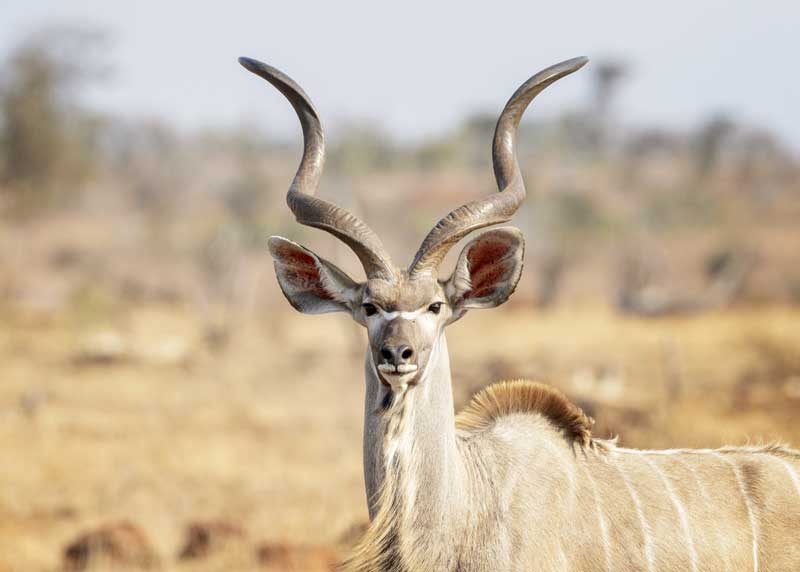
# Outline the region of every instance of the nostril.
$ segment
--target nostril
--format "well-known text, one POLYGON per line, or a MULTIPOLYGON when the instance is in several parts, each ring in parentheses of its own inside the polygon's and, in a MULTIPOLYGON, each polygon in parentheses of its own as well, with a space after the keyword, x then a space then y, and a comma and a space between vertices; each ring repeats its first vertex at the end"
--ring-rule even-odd
POLYGON ((413 351, 410 347, 406 347, 401 353, 401 357, 406 360, 410 359, 413 355, 413 351))
POLYGON ((392 361, 393 357, 393 355, 390 349, 386 348, 382 348, 380 351, 380 354, 382 358, 390 362, 392 361))

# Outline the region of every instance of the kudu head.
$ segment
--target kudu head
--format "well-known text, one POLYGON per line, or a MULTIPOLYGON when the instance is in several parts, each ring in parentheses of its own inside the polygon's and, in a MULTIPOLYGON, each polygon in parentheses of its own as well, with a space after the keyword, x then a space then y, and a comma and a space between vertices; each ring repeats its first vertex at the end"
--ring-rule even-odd
POLYGON ((475 238, 465 246, 450 277, 440 280, 439 266, 451 247, 475 230, 509 221, 524 199, 526 193, 516 155, 516 132, 522 115, 533 98, 550 84, 582 67, 588 61, 585 57, 572 59, 546 69, 530 78, 510 98, 499 118, 493 140, 493 162, 499 193, 461 206, 440 220, 426 236, 409 267, 404 270, 395 266, 377 235, 363 222, 347 210, 316 197, 325 157, 324 136, 318 114, 309 98, 293 80, 275 68, 248 58, 239 58, 245 68, 267 80, 289 100, 299 117, 304 137, 304 150, 301 162, 287 195, 287 203, 299 223, 327 231, 346 243, 355 253, 365 270, 366 281, 359 283, 333 264, 300 245, 279 236, 270 237, 269 246, 281 290, 294 308, 308 314, 343 311, 368 330, 369 354, 378 380, 394 389, 422 381, 431 355, 445 326, 460 318, 468 309, 496 307, 506 301, 515 289, 522 271, 524 242, 521 232, 512 227, 497 228, 475 238))

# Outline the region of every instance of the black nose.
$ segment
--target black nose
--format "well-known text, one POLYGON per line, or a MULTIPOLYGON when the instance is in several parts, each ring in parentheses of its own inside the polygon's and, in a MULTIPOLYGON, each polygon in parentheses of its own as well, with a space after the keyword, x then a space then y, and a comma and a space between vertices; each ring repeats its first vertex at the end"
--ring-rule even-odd
POLYGON ((385 345, 380 351, 381 357, 388 363, 395 366, 409 363, 414 355, 414 351, 410 346, 406 345, 393 346, 385 345))

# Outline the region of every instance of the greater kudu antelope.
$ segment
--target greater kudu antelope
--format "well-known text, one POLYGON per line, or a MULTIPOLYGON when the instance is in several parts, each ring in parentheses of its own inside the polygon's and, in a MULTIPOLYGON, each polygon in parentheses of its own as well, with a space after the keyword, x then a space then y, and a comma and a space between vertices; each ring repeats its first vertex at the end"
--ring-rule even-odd
POLYGON ((270 82, 288 98, 300 118, 305 141, 303 157, 286 199, 298 222, 328 231, 351 247, 365 268, 366 282, 357 282, 337 267, 298 244, 277 236, 268 241, 279 283, 290 304, 303 313, 346 312, 367 329, 364 471, 371 524, 364 538, 344 565, 347 570, 377 572, 459 571, 464 572, 553 570, 564 571, 800 571, 800 453, 779 446, 665 451, 630 450, 591 437, 591 420, 554 388, 520 380, 493 385, 476 396, 464 412, 454 415, 448 352, 443 329, 473 308, 492 308, 508 300, 521 275, 524 242, 519 230, 512 228, 493 229, 473 239, 462 251, 451 276, 440 281, 437 269, 450 248, 474 230, 509 221, 526 195, 515 151, 516 130, 526 106, 548 85, 582 67, 588 60, 577 57, 535 74, 515 92, 500 115, 493 141, 494 170, 500 193, 459 207, 435 224, 406 270, 394 266, 375 232, 348 211, 315 196, 323 167, 324 141, 318 114, 300 86, 278 70, 249 58, 240 60, 244 67, 270 82))

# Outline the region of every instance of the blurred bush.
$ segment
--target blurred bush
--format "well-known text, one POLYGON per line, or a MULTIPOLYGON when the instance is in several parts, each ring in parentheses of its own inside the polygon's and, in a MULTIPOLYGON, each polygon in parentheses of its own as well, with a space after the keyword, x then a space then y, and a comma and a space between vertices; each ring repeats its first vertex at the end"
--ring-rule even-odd
POLYGON ((0 151, 3 185, 12 196, 12 206, 24 211, 38 210, 55 202, 65 194, 77 192, 95 167, 92 156, 96 148, 101 120, 98 114, 82 107, 77 96, 79 90, 89 82, 103 78, 108 69, 99 57, 100 48, 105 45, 106 35, 82 29, 60 28, 43 30, 31 35, 15 48, 4 63, 0 83, 0 151))
MULTIPOLYGON (((28 36, 7 56, 0 77, 0 207, 15 215, 5 220, 40 224, 43 212, 67 219, 82 232, 68 233, 51 225, 38 255, 44 261, 61 259, 59 252, 70 252, 74 265, 44 265, 57 278, 31 277, 29 287, 20 276, 35 256, 17 259, 1 250, 0 291, 6 298, 73 280, 58 293, 40 293, 36 298, 70 299, 69 292, 107 289, 135 299, 204 300, 202 308, 222 307, 223 324, 239 320, 234 301, 255 282, 246 269, 265 255, 265 236, 276 232, 304 242, 317 234, 295 224, 285 205, 285 192, 299 159, 300 130, 290 145, 255 125, 181 130, 164 118, 100 115, 84 98, 86 86, 107 78, 107 35, 82 29, 52 28, 28 36), (102 230, 103 220, 113 227, 113 239, 89 246, 102 230)), ((519 157, 530 196, 514 219, 530 238, 528 271, 536 275, 524 301, 544 307, 586 298, 602 300, 621 311, 650 316, 733 304, 798 301, 797 277, 786 270, 800 265, 800 251, 786 247, 800 237, 800 169, 795 153, 769 132, 729 114, 713 114, 689 129, 626 125, 615 99, 635 70, 626 62, 609 59, 594 61, 586 100, 552 117, 531 112, 518 131, 519 157), (740 258, 731 265, 730 244, 760 264, 744 272, 740 258)), ((330 146, 321 195, 351 209, 379 231, 389 250, 408 256, 437 219, 456 206, 494 191, 490 151, 496 114, 478 110, 449 131, 417 142, 396 142, 378 122, 357 119, 341 125, 330 146)), ((348 269, 349 260, 338 245, 327 244, 322 253, 348 269)))

